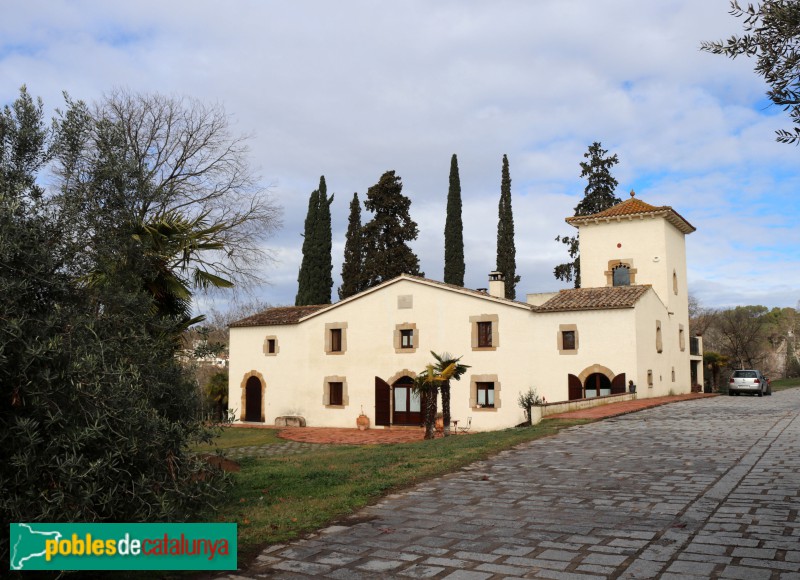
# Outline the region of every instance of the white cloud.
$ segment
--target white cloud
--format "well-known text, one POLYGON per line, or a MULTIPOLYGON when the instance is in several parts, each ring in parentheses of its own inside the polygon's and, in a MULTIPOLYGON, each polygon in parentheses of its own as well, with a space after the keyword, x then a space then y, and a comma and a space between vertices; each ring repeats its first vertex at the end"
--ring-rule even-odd
POLYGON ((59 105, 61 90, 89 101, 114 86, 182 94, 223 103, 242 132, 252 133, 252 161, 285 209, 284 228, 270 243, 279 261, 264 272, 273 284, 264 288, 263 297, 274 304, 293 302, 306 202, 322 173, 334 193, 334 273, 338 276, 349 202, 355 190, 363 197, 384 171, 394 168, 402 178, 422 233, 414 246, 429 277, 441 278, 444 210, 450 155, 458 153, 463 195, 468 286, 486 286, 486 275, 493 267, 501 156, 510 155, 521 293, 559 288, 551 269, 567 257, 554 237, 572 230, 563 222, 583 193, 579 165, 590 142, 598 140, 621 159, 615 170, 621 198, 633 187, 648 203, 671 205, 699 229, 688 238, 690 285, 708 305, 756 301, 771 305, 795 305, 800 284, 797 227, 798 149, 774 143, 774 130, 789 124, 783 112, 763 109, 764 84, 747 60, 732 60, 699 52, 699 43, 740 32, 741 22, 728 16, 728 0, 651 2, 570 0, 527 2, 521 0, 378 3, 363 1, 130 2, 10 0, 0 23, 0 97, 8 103, 23 82, 51 109, 59 105))

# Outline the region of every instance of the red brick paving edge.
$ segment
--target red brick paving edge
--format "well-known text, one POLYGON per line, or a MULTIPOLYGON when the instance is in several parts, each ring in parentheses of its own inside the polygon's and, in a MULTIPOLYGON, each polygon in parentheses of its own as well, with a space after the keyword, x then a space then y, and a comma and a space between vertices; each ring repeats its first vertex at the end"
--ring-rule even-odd
MULTIPOLYGON (((358 445, 403 443, 423 440, 424 433, 423 429, 370 429, 363 431, 353 428, 313 427, 279 427, 272 425, 232 423, 232 428, 278 429, 278 437, 286 440, 311 443, 358 445)), ((595 407, 548 416, 544 419, 602 419, 624 415, 659 406, 678 402, 718 396, 719 394, 694 393, 682 395, 642 399, 602 405, 595 407)))
POLYGON ((615 403, 574 411, 547 416, 545 419, 602 419, 624 415, 637 412, 642 410, 683 401, 714 397, 719 396, 719 393, 692 393, 690 394, 664 397, 660 397, 615 403))

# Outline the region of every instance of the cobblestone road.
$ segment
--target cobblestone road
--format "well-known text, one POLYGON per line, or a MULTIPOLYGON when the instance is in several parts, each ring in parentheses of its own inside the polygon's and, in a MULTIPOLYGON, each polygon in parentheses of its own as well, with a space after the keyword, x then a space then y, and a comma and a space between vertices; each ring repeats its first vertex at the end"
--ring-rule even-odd
POLYGON ((555 437, 533 442, 391 497, 357 514, 350 526, 332 526, 312 538, 266 549, 245 576, 277 578, 440 578, 474 580, 493 578, 666 578, 710 577, 748 579, 800 577, 800 388, 765 397, 723 397, 678 403, 567 430, 555 437))

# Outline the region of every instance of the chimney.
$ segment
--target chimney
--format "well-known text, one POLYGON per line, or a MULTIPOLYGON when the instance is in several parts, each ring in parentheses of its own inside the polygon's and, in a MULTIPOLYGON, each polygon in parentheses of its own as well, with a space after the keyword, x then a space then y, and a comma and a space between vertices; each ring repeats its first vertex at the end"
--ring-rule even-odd
POLYGON ((505 298, 505 286, 503 273, 496 271, 494 271, 489 273, 489 295, 494 297, 505 298))

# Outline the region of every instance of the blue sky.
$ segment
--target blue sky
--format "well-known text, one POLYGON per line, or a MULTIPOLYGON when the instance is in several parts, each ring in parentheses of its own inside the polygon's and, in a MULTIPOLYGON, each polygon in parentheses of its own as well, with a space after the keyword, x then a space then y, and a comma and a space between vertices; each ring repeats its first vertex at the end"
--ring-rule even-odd
MULTIPOLYGON (((133 2, 5 0, 0 25, 0 98, 9 104, 23 83, 52 110, 62 104, 61 91, 89 102, 114 87, 189 96, 224 105, 237 131, 250 134, 251 161, 271 195, 284 209, 283 228, 267 242, 276 260, 262 268, 268 283, 252 290, 254 296, 275 305, 293 303, 307 199, 323 173, 333 193, 334 271, 338 286, 349 201, 356 190, 362 197, 386 169, 400 174, 421 234, 414 246, 427 277, 442 278, 444 212, 451 154, 458 154, 464 204, 467 287, 484 287, 493 265, 502 154, 509 155, 517 239, 518 293, 552 291, 566 286, 553 278, 552 269, 567 258, 554 237, 572 232, 564 222, 584 192, 578 163, 594 140, 621 159, 614 172, 622 199, 633 188, 646 203, 672 206, 698 229, 687 238, 689 291, 708 307, 753 304, 795 307, 800 299, 800 202, 800 149, 774 142, 774 130, 789 127, 788 115, 764 100, 765 86, 748 59, 732 60, 699 52, 700 41, 727 37, 742 30, 740 21, 728 15, 728 0, 663 0, 445 1, 207 1, 133 2)), ((217 297, 214 306, 223 309, 226 298, 217 297)))

